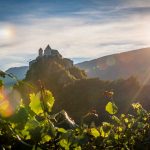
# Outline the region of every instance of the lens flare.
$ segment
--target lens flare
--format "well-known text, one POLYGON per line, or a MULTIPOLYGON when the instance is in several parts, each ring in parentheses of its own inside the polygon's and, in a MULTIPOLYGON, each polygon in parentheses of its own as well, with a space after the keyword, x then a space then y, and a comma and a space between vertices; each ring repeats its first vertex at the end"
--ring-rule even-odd
POLYGON ((13 113, 13 109, 10 104, 9 100, 8 100, 6 95, 4 91, 4 89, 0 89, 0 116, 4 117, 8 117, 12 115, 13 113))
POLYGON ((15 31, 14 27, 1 27, 0 30, 0 39, 10 39, 14 37, 15 35, 15 31))

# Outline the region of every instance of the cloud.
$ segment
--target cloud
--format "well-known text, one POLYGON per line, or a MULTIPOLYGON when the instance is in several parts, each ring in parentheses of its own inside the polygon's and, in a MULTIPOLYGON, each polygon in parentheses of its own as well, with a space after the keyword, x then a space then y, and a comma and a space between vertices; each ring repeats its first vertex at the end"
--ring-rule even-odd
MULTIPOLYGON (((85 60, 99 57, 110 54, 116 53, 148 46, 150 46, 150 31, 149 27, 150 17, 149 6, 142 5, 142 7, 133 3, 132 5, 128 3, 121 5, 120 3, 113 8, 111 7, 115 5, 105 5, 104 1, 102 6, 98 5, 97 6, 98 9, 94 9, 99 1, 92 1, 95 3, 90 7, 86 8, 76 11, 71 11, 69 15, 65 8, 60 10, 65 12, 61 15, 58 13, 53 13, 54 10, 39 8, 38 14, 36 11, 38 9, 34 9, 31 14, 28 13, 15 16, 15 21, 10 20, 4 21, 0 23, 0 26, 11 26, 15 30, 15 34, 12 39, 0 39, 0 55, 2 59, 0 61, 0 68, 7 68, 13 65, 27 65, 28 61, 36 56, 37 52, 40 47, 45 48, 47 44, 50 44, 53 49, 58 49, 63 56, 80 60, 82 60, 77 58, 87 59, 85 60), (41 14, 38 16, 36 15, 41 14)), ((66 9, 70 10, 71 8, 66 9)))

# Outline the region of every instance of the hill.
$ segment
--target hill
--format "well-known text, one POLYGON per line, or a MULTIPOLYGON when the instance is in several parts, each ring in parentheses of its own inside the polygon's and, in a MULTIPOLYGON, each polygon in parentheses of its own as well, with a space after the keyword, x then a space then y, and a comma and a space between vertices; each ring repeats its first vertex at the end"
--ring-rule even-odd
MULTIPOLYGON (((38 91, 40 87, 40 85, 38 84, 42 83, 47 89, 51 90, 56 97, 57 97, 64 87, 65 87, 74 82, 78 80, 85 79, 87 77, 84 71, 74 66, 73 61, 67 58, 63 58, 59 53, 58 50, 53 50, 49 45, 45 48, 44 52, 40 47, 38 57, 30 62, 29 63, 29 71, 28 69, 25 79, 22 81, 31 84, 34 89, 34 90, 38 91)), ((30 90, 25 86, 27 85, 23 86, 21 81, 18 90, 22 90, 21 93, 25 96, 27 92, 26 90, 30 90)), ((32 91, 27 91, 30 92, 32 91)))
POLYGON ((104 98, 104 93, 107 89, 109 91, 113 89, 115 93, 115 100, 116 104, 120 107, 122 111, 128 111, 128 107, 131 102, 127 99, 132 99, 137 91, 139 87, 139 85, 135 78, 130 78, 126 80, 121 80, 112 82, 110 81, 103 81, 97 78, 89 79, 84 71, 76 67, 70 59, 64 58, 60 55, 58 51, 56 56, 51 54, 52 49, 48 45, 43 53, 42 49, 39 50, 39 56, 34 60, 29 63, 30 65, 25 78, 16 88, 19 90, 22 95, 24 100, 28 103, 28 93, 36 92, 40 90, 42 84, 46 89, 51 90, 55 98, 55 105, 53 111, 57 112, 63 109, 65 109, 78 123, 82 116, 89 112, 93 108, 95 108, 101 116, 101 119, 105 119, 104 106, 109 101, 104 98))
MULTIPOLYGON (((53 111, 57 112, 64 109, 70 114, 70 116, 78 122, 80 121, 81 117, 93 109, 94 107, 97 111, 100 116, 100 120, 106 120, 105 107, 106 103, 110 100, 104 96, 105 91, 114 91, 114 100, 117 106, 119 107, 120 113, 128 112, 130 104, 134 102, 140 101, 145 109, 150 109, 149 97, 146 96, 149 94, 149 87, 143 87, 147 90, 145 94, 140 85, 136 78, 132 77, 125 79, 120 79, 112 81, 101 80, 98 78, 87 78, 86 73, 82 70, 76 67, 70 59, 64 58, 60 55, 58 51, 53 51, 58 53, 55 55, 51 55, 51 49, 50 47, 46 48, 46 54, 41 48, 39 51, 39 56, 34 60, 30 62, 29 70, 27 72, 26 76, 24 80, 20 82, 20 84, 15 86, 15 90, 18 90, 21 94, 26 103, 29 103, 28 95, 33 92, 37 92, 43 87, 49 90, 51 90, 55 98, 55 103, 53 111)), ((112 58, 117 58, 119 53, 112 58)), ((116 62, 115 66, 116 65, 120 65, 116 62)))
POLYGON ((76 66, 80 68, 85 70, 89 78, 90 77, 98 77, 103 80, 114 80, 120 78, 125 78, 125 79, 131 76, 136 76, 142 84, 149 75, 150 73, 150 48, 144 48, 142 49, 134 50, 126 52, 120 53, 102 57, 97 59, 92 60, 77 64, 76 66))
MULTIPOLYGON (((25 78, 27 71, 29 68, 28 66, 23 66, 19 67, 15 67, 9 68, 10 69, 6 70, 6 73, 11 74, 12 74, 19 80, 23 80, 25 78)), ((7 76, 4 78, 0 78, 2 81, 3 79, 3 81, 6 86, 10 86, 15 84, 17 82, 11 78, 7 76)))
POLYGON ((39 59, 35 62, 34 62, 28 71, 26 76, 25 81, 31 82, 35 84, 40 80, 49 88, 53 91, 53 88, 56 87, 62 87, 66 86, 76 80, 82 79, 86 78, 86 75, 84 71, 79 69, 72 64, 71 63, 72 61, 70 60, 69 62, 69 59, 56 57, 48 58, 46 58, 44 57, 39 59))

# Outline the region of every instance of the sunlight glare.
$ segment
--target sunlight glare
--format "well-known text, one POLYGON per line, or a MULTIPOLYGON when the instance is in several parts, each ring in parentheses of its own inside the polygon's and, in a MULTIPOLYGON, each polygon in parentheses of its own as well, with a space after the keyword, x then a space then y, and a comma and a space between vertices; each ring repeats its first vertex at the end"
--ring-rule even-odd
POLYGON ((3 89, 0 89, 0 116, 4 117, 8 117, 12 115, 13 113, 13 108, 12 108, 10 103, 9 100, 8 100, 6 95, 3 89))
POLYGON ((9 26, 10 27, 1 27, 0 30, 0 39, 10 39, 14 37, 15 35, 15 29, 13 27, 9 26))

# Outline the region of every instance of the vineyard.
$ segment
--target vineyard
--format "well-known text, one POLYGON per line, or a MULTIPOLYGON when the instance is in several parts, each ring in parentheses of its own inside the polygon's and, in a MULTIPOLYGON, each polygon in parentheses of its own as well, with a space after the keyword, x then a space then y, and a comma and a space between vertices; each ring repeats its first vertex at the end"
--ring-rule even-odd
MULTIPOLYGON (((30 102, 29 105, 25 105, 22 99, 17 108, 13 114, 11 114, 11 107, 8 100, 4 96, 2 90, 2 84, 1 87, 0 104, 1 102, 0 113, 1 116, 0 121, 0 149, 14 149, 43 150, 94 150, 130 150, 134 149, 138 150, 146 150, 150 149, 150 113, 143 109, 139 103, 133 103, 132 108, 134 112, 134 115, 126 114, 117 115, 118 109, 114 102, 110 100, 105 107, 105 109, 111 121, 107 122, 102 122, 100 126, 87 126, 83 121, 80 125, 76 125, 74 121, 70 119, 66 114, 65 120, 69 120, 71 125, 69 130, 64 127, 58 127, 58 122, 60 118, 56 116, 59 114, 52 114, 52 109, 55 101, 53 96, 51 92, 47 90, 43 89, 37 93, 33 93, 29 95, 30 102)), ((64 114, 66 113, 64 110, 60 113, 64 114)))

